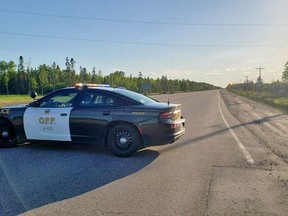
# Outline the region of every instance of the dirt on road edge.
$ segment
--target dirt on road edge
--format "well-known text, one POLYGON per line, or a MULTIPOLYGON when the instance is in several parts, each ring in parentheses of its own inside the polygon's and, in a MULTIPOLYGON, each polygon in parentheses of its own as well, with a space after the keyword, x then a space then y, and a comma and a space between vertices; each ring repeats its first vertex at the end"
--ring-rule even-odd
POLYGON ((253 101, 247 98, 237 95, 226 90, 220 90, 220 93, 228 109, 232 115, 236 118, 252 133, 263 143, 276 154, 283 159, 288 163, 288 116, 277 110, 273 108, 259 102, 253 101))

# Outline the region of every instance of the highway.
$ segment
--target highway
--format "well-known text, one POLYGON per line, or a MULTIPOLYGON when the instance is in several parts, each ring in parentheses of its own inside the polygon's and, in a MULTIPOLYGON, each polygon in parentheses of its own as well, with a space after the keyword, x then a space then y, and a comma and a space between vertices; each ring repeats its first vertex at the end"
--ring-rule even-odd
POLYGON ((265 145, 261 139, 251 132, 247 126, 255 122, 242 123, 230 113, 218 90, 212 91, 158 95, 152 97, 163 102, 178 103, 182 104, 182 114, 186 120, 186 134, 173 144, 155 147, 146 148, 129 158, 117 158, 104 148, 76 145, 27 145, 11 149, 0 149, 0 215, 16 215, 22 213, 26 215, 156 215, 287 215, 288 209, 288 165, 286 161, 265 145))

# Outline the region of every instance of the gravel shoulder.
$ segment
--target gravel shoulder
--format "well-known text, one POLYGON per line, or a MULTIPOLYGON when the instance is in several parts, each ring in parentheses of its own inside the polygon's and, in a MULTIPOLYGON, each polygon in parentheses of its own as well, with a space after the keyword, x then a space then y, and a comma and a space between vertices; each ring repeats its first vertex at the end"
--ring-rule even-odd
POLYGON ((250 99, 232 93, 225 90, 221 90, 220 93, 227 107, 231 114, 235 117, 253 134, 264 144, 276 154, 287 162, 288 162, 288 116, 277 110, 269 106, 259 102, 250 100, 250 99))

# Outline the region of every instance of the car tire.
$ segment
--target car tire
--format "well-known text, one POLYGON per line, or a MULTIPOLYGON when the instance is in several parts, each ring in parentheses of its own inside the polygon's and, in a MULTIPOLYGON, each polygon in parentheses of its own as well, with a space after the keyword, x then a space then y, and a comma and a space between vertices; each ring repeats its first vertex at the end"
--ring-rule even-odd
POLYGON ((13 129, 13 127, 8 124, 4 122, 5 123, 0 122, 0 146, 1 148, 14 147, 16 146, 16 141, 13 129))
POLYGON ((107 143, 114 155, 121 157, 128 157, 137 152, 142 142, 141 138, 137 129, 131 125, 127 124, 120 124, 115 126, 109 131, 107 139, 107 143))

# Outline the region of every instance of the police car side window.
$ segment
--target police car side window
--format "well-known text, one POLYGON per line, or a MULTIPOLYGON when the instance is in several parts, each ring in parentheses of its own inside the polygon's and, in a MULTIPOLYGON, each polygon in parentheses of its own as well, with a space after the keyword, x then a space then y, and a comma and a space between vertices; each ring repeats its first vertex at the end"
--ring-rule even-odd
POLYGON ((91 102, 93 95, 90 93, 87 92, 83 93, 80 99, 80 106, 89 106, 91 102))
POLYGON ((101 93, 95 92, 87 92, 83 93, 80 99, 79 106, 84 107, 89 107, 94 106, 92 107, 105 106, 115 106, 115 101, 116 101, 114 97, 112 96, 101 93))
POLYGON ((39 107, 60 108, 67 107, 72 107, 74 98, 77 94, 76 92, 66 93, 68 92, 64 92, 62 93, 61 93, 54 95, 50 97, 48 97, 41 101, 39 107))

